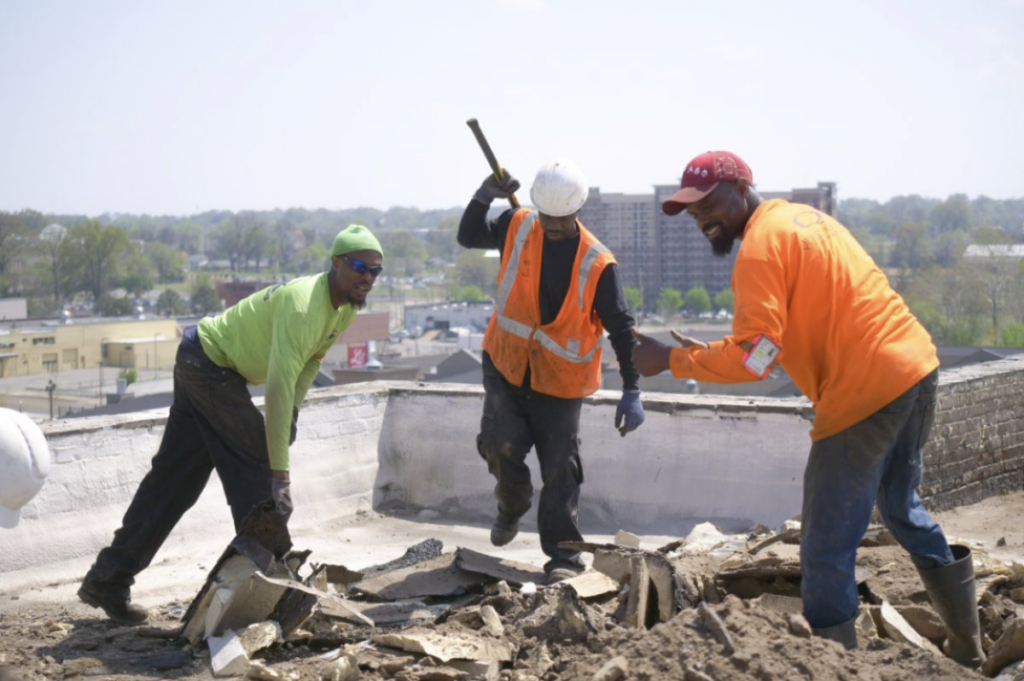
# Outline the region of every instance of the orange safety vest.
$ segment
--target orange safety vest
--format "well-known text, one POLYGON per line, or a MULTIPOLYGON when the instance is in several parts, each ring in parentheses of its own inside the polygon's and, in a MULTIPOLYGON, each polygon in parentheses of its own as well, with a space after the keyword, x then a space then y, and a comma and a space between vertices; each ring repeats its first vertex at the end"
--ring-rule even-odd
POLYGON ((483 345, 494 365, 511 384, 522 386, 527 366, 531 373, 531 390, 565 399, 579 398, 592 394, 600 387, 603 326, 593 307, 598 282, 605 267, 616 262, 613 253, 579 222, 580 242, 567 295, 555 320, 542 326, 539 299, 544 235, 535 213, 522 208, 514 214, 508 230, 498 277, 498 293, 495 309, 485 333, 483 345))

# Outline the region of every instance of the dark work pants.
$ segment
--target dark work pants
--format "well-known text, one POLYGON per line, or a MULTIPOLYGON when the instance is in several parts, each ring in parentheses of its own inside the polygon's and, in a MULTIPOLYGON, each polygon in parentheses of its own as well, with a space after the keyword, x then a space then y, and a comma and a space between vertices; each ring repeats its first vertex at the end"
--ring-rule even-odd
POLYGON ((872 416, 833 436, 813 443, 805 472, 801 548, 802 591, 804 616, 813 628, 827 628, 843 624, 856 616, 858 608, 857 588, 854 576, 856 549, 867 528, 876 501, 884 523, 918 568, 926 569, 948 565, 954 561, 943 532, 923 506, 917 492, 923 475, 922 452, 934 421, 938 375, 936 370, 872 416))
POLYGON ((502 376, 485 353, 483 364, 483 381, 485 396, 480 435, 477 440, 479 453, 487 462, 489 471, 497 480, 495 491, 499 513, 510 520, 522 517, 531 506, 533 490, 529 468, 524 461, 531 448, 536 447, 543 483, 538 510, 538 526, 542 550, 551 559, 544 566, 545 572, 562 566, 580 570, 583 565, 578 552, 557 548, 560 541, 583 541, 578 526, 579 491, 583 480, 578 433, 582 399, 561 399, 512 385, 502 376))
MULTIPOLYGON (((178 349, 174 371, 174 398, 160 447, 152 462, 152 467, 141 483, 110 546, 101 551, 88 576, 90 580, 115 586, 132 586, 136 575, 150 565, 156 553, 185 512, 196 503, 214 469, 218 471, 232 514, 236 534, 251 507, 271 498, 271 475, 263 416, 253 404, 244 378, 232 370, 220 368, 205 356, 194 328, 189 327, 178 349)), ((233 536, 225 531, 225 543, 233 536)))

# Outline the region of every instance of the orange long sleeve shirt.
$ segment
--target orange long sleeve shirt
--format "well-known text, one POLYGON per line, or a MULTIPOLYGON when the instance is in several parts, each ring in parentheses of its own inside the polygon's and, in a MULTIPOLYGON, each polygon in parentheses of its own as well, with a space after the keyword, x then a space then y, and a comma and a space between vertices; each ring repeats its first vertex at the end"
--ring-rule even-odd
POLYGON ((733 272, 734 311, 733 334, 707 348, 673 348, 669 367, 674 377, 721 383, 737 383, 759 380, 741 365, 745 352, 738 344, 766 334, 783 348, 777 359, 800 390, 812 401, 815 414, 811 435, 813 441, 829 437, 870 416, 938 367, 938 357, 930 336, 870 257, 844 226, 829 216, 805 205, 772 199, 759 205, 746 226, 733 272))

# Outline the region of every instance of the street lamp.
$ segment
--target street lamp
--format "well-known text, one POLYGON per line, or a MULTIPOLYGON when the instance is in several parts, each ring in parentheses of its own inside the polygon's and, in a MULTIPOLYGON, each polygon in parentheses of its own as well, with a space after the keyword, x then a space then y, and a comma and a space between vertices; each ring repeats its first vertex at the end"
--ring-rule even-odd
POLYGON ((54 417, 54 391, 56 390, 57 386, 51 378, 45 388, 49 395, 49 404, 50 420, 52 421, 54 417))

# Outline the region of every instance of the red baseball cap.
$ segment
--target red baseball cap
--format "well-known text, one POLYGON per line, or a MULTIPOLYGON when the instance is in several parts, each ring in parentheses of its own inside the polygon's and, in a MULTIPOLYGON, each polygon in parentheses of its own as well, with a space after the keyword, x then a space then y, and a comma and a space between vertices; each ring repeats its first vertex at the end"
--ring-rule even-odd
POLYGON ((709 151, 696 157, 688 163, 683 173, 680 190, 663 203, 663 213, 670 215, 675 215, 683 211, 689 203, 696 202, 708 194, 722 181, 735 181, 742 178, 748 183, 753 184, 752 173, 748 165, 734 153, 723 151, 709 151))

